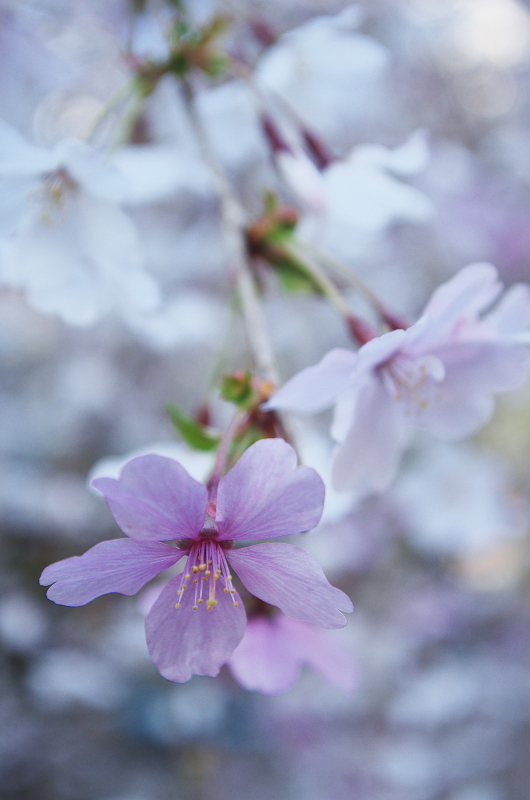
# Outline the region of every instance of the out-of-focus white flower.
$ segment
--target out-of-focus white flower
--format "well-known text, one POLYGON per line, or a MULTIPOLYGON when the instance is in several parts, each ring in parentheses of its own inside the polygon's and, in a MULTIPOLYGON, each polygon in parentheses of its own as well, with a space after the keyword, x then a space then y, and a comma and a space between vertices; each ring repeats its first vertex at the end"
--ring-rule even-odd
POLYGON ((345 160, 332 162, 321 174, 322 192, 324 196, 321 213, 309 214, 302 219, 298 229, 301 236, 318 243, 346 259, 361 253, 391 224, 400 221, 415 223, 425 222, 433 215, 434 207, 430 199, 420 190, 404 182, 401 178, 412 176, 426 168, 429 155, 425 132, 420 130, 414 133, 399 147, 393 150, 377 144, 365 144, 353 149, 345 160))
POLYGON ((280 174, 308 212, 312 215, 325 215, 329 208, 329 198, 326 189, 326 176, 321 174, 311 160, 301 148, 297 147, 292 150, 278 151, 275 155, 275 161, 280 174))
POLYGON ((89 144, 76 140, 62 140, 49 150, 32 145, 5 123, 0 123, 0 283, 25 290, 28 301, 40 311, 57 314, 70 324, 85 325, 93 323, 111 309, 132 309, 141 313, 153 312, 160 300, 158 287, 154 279, 142 269, 139 238, 131 221, 118 205, 127 198, 128 182, 117 168, 107 164, 89 144))
POLYGON ((268 49, 259 62, 256 72, 257 83, 263 90, 280 96, 299 116, 304 122, 324 135, 330 135, 336 128, 338 123, 344 125, 367 115, 378 102, 377 85, 388 63, 388 52, 385 47, 371 37, 354 32, 363 15, 358 8, 351 7, 334 16, 317 17, 282 35, 277 44, 268 49))

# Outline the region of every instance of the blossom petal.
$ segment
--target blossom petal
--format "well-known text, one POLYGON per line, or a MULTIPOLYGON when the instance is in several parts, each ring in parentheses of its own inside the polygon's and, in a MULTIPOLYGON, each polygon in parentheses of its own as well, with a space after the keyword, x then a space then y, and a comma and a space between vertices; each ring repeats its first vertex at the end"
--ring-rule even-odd
POLYGON ((325 490, 323 482, 314 470, 305 466, 297 467, 296 452, 282 439, 269 439, 259 441, 246 450, 237 463, 219 483, 216 519, 221 539, 258 539, 282 536, 312 529, 317 525, 322 514, 325 490))
POLYGON ((96 198, 113 203, 126 201, 128 186, 126 180, 116 167, 103 159, 102 155, 87 142, 71 138, 59 141, 54 147, 53 152, 57 160, 83 189, 87 193, 96 198))
POLYGON ((101 477, 94 480, 91 484, 103 494, 118 525, 129 536, 138 539, 159 541, 195 537, 201 530, 205 517, 208 493, 204 485, 194 480, 177 461, 153 454, 132 458, 122 469, 119 480, 101 477))
POLYGON ((52 171, 57 165, 57 159, 51 151, 31 144, 13 128, 4 121, 0 119, 0 176, 24 176, 37 175, 52 171))
POLYGON ((491 418, 494 410, 494 393, 515 388, 522 383, 527 374, 530 363, 530 354, 526 347, 505 345, 499 342, 465 342, 436 349, 436 355, 445 363, 446 377, 437 387, 437 393, 432 402, 419 410, 414 420, 416 425, 442 437, 459 438, 470 435, 475 432, 491 418))
MULTIPOLYGON (((393 480, 405 442, 407 429, 402 408, 399 403, 390 396, 378 378, 374 376, 364 383, 357 392, 351 413, 351 423, 344 439, 335 452, 332 473, 334 487, 339 491, 355 490, 359 495, 384 491, 393 480)), ((352 398, 345 398, 345 403, 349 402, 352 398)), ((343 419, 341 427, 345 428, 343 419)))
POLYGON ((159 287, 155 279, 143 269, 139 237, 131 219, 117 206, 96 200, 81 192, 65 190, 61 205, 51 202, 45 193, 29 204, 25 216, 15 226, 14 235, 6 244, 2 257, 2 280, 13 286, 24 288, 29 303, 42 312, 59 314, 63 320, 73 325, 91 325, 113 308, 121 310, 125 316, 130 313, 150 313, 155 311, 160 301, 159 287))
POLYGON ((359 664, 353 652, 350 640, 344 637, 348 634, 347 630, 326 631, 312 625, 283 616, 279 616, 278 623, 285 635, 292 641, 296 641, 304 663, 322 675, 324 679, 341 690, 350 693, 357 688, 360 678, 360 671, 359 664))
POLYGON ((339 393, 351 386, 357 357, 355 352, 342 348, 336 348, 327 353, 318 364, 301 370, 281 387, 263 407, 265 410, 276 409, 283 409, 303 414, 315 414, 332 405, 339 393))
POLYGON ((281 616, 271 619, 263 617, 256 617, 249 620, 243 638, 231 657, 228 665, 234 677, 245 689, 273 695, 285 692, 297 681, 304 658, 295 639, 278 624, 279 620, 288 618, 281 616))
POLYGON ((82 555, 64 559, 45 568, 40 579, 40 585, 53 584, 47 592, 47 597, 60 605, 81 606, 102 595, 113 592, 132 596, 149 581, 162 571, 172 566, 183 556, 182 552, 168 545, 157 542, 139 542, 126 539, 117 539, 99 543, 82 555))
POLYGON ((463 268, 450 279, 441 285, 435 290, 423 312, 422 316, 428 315, 434 318, 443 317, 454 319, 460 316, 475 316, 489 307, 502 290, 503 285, 499 278, 497 269, 491 263, 476 263, 463 268))
POLYGON ((364 375, 370 371, 376 366, 381 364, 387 361, 400 350, 410 335, 412 327, 407 330, 397 329, 376 337, 364 344, 358 351, 357 374, 359 376, 364 375))
POLYGON ((324 628, 340 628, 345 626, 346 621, 341 611, 350 612, 354 610, 351 600, 340 590, 329 584, 320 565, 307 551, 293 545, 264 543, 226 552, 227 557, 245 586, 251 593, 263 601, 279 607, 286 615, 296 619, 312 623, 324 628))
POLYGON ((278 614, 272 618, 259 616, 250 618, 243 638, 227 664, 235 679, 246 689, 272 695, 283 693, 292 687, 299 677, 302 666, 306 664, 321 674, 329 683, 346 692, 351 692, 359 685, 360 671, 349 642, 343 638, 346 630, 327 631, 313 625, 278 614))
POLYGON ((519 283, 513 285, 506 291, 501 299, 492 312, 488 314, 487 321, 493 323, 502 337, 506 337, 523 331, 527 331, 530 326, 530 287, 526 284, 519 283))
POLYGON ((192 675, 216 676, 222 665, 226 663, 244 635, 246 616, 242 602, 236 594, 237 608, 233 604, 231 595, 219 592, 217 605, 209 612, 204 602, 195 612, 192 607, 192 599, 184 596, 179 609, 174 608, 179 599, 177 592, 181 583, 180 574, 166 586, 154 604, 146 619, 146 637, 150 655, 162 676, 171 681, 184 682, 190 679, 192 675))

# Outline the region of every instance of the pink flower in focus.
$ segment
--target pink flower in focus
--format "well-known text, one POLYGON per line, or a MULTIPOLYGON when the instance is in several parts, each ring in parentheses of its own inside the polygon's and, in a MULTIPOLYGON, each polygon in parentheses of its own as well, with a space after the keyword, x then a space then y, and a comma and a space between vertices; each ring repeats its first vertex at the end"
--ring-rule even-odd
POLYGON ((295 451, 282 439, 269 439, 254 443, 218 485, 216 503, 205 485, 198 483, 174 460, 156 455, 138 456, 125 464, 118 479, 97 477, 92 485, 102 492, 117 523, 129 538, 99 543, 82 556, 69 558, 48 566, 42 573, 41 584, 49 586, 47 597, 61 605, 80 606, 109 591, 132 595, 158 574, 187 556, 184 571, 169 582, 153 605, 146 619, 146 635, 149 652, 160 673, 169 680, 184 682, 193 674, 215 676, 243 637, 247 616, 233 583, 231 567, 235 569, 247 590, 263 601, 277 606, 289 616, 327 628, 341 628, 347 623, 339 610, 352 611, 352 603, 344 593, 329 584, 317 562, 305 550, 291 545, 264 543, 234 550, 237 541, 264 539, 296 533, 316 527, 321 516, 325 490, 318 473, 307 467, 298 467, 295 451))
POLYGON ((526 285, 512 286, 495 309, 485 316, 480 316, 499 296, 503 287, 495 267, 484 263, 467 266, 434 292, 420 319, 406 330, 395 330, 368 341, 357 353, 341 348, 330 351, 319 364, 303 370, 286 383, 264 407, 271 409, 283 409, 311 415, 335 403, 335 413, 331 434, 339 444, 334 456, 333 481, 337 490, 355 490, 360 494, 386 490, 395 475, 401 454, 413 428, 424 429, 442 438, 459 439, 474 433, 491 418, 494 410, 494 394, 517 387, 525 378, 530 360, 529 351, 516 340, 530 325, 530 292, 526 285))
POLYGON ((322 675, 329 683, 346 692, 351 692, 357 687, 360 678, 359 667, 348 644, 334 632, 325 631, 312 625, 279 614, 273 617, 258 615, 249 619, 243 638, 227 663, 233 676, 246 690, 255 690, 265 694, 280 694, 291 688, 297 682, 302 666, 307 665, 322 675))

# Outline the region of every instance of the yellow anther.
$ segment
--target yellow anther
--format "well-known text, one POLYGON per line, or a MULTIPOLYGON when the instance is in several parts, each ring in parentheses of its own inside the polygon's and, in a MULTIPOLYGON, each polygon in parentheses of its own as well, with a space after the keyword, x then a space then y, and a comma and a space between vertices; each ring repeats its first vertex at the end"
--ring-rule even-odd
POLYGON ((208 564, 210 566, 212 566, 212 559, 209 559, 208 564))
POLYGON ((211 573, 211 571, 210 570, 206 570, 205 575, 207 577, 209 577, 211 573))
POLYGON ((232 590, 231 588, 230 592, 233 596, 235 594, 235 590, 233 588, 232 590))
POLYGON ((208 610, 217 605, 217 601, 214 599, 209 599, 207 602, 207 606, 208 610))
POLYGON ((197 584, 198 580, 197 582, 197 578, 194 578, 193 581, 194 584, 197 584))
POLYGON ((195 605, 192 607, 192 611, 193 609, 194 611, 198 609, 198 607, 199 606, 195 605))
POLYGON ((201 563, 199 566, 199 569, 201 572, 205 570, 206 569, 206 565, 205 563, 201 563))
POLYGON ((226 579, 229 581, 233 580, 233 579, 232 575, 228 574, 230 575, 227 575, 226 579))
POLYGON ((236 600, 234 603, 234 607, 238 607, 238 603, 236 600))
POLYGON ((185 578, 187 580, 189 580, 191 576, 190 577, 190 573, 186 573, 185 578))
POLYGON ((199 599, 198 603, 201 604, 203 603, 203 599, 201 599, 203 598, 199 599))
POLYGON ((182 595, 182 591, 180 588, 177 592, 177 593, 179 596, 182 595))
POLYGON ((214 581, 215 580, 218 580, 219 576, 219 574, 215 573, 213 576, 214 581))
POLYGON ((183 584, 182 589, 183 590, 187 589, 187 585, 185 584, 183 584))
POLYGON ((225 587, 224 590, 225 593, 229 593, 227 592, 229 591, 227 587, 225 587))
POLYGON ((180 602, 179 604, 178 602, 175 606, 176 609, 179 609, 181 606, 180 602))
POLYGON ((193 573, 196 574, 198 573, 198 568, 197 566, 193 566, 192 569, 193 573))
POLYGON ((205 576, 204 579, 205 583, 206 582, 208 581, 208 577, 205 576))

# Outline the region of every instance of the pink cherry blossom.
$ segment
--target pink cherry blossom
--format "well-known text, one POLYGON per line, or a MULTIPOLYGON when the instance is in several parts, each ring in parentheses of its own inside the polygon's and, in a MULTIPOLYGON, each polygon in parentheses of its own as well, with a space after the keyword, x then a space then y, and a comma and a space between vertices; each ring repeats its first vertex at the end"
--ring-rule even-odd
POLYGON ((403 450, 413 429, 424 429, 442 438, 459 439, 475 433, 494 413, 494 394, 517 387, 525 378, 530 361, 529 351, 520 344, 521 332, 530 326, 530 291, 526 285, 512 285, 493 311, 482 316, 498 298, 504 288, 492 264, 481 263, 467 266, 435 291, 419 320, 406 330, 398 329, 374 338, 363 345, 357 353, 341 348, 332 350, 316 365, 303 370, 286 383, 264 407, 313 414, 335 403, 335 413, 331 434, 339 444, 334 455, 333 482, 337 490, 355 490, 360 494, 386 490, 393 479, 403 450))
POLYGON ((357 687, 360 677, 359 666, 349 646, 338 632, 325 631, 312 625, 278 614, 273 617, 257 615, 249 619, 243 638, 227 663, 233 676, 244 688, 271 695, 285 692, 295 684, 303 666, 307 665, 322 675, 326 681, 345 692, 351 692, 357 687))
POLYGON ((151 657, 164 678, 179 682, 187 681, 193 674, 215 676, 242 639, 246 624, 245 610, 233 582, 232 566, 248 591, 264 601, 277 606, 289 616, 327 628, 340 628, 346 624, 341 611, 352 611, 352 603, 345 594, 328 583, 319 565, 304 549, 286 544, 261 543, 241 549, 234 548, 235 542, 273 538, 312 529, 319 523, 324 499, 324 486, 318 474, 308 467, 297 467, 296 453, 283 439, 261 440, 246 451, 232 469, 219 482, 216 493, 192 478, 178 462, 155 454, 136 457, 125 463, 118 480, 99 476, 91 484, 103 494, 118 525, 129 538, 100 542, 82 556, 69 558, 46 567, 40 579, 43 585, 53 584, 46 595, 60 605, 80 606, 105 593, 116 592, 131 596, 155 576, 187 556, 183 572, 170 581, 154 603, 146 619, 146 637, 151 657))

